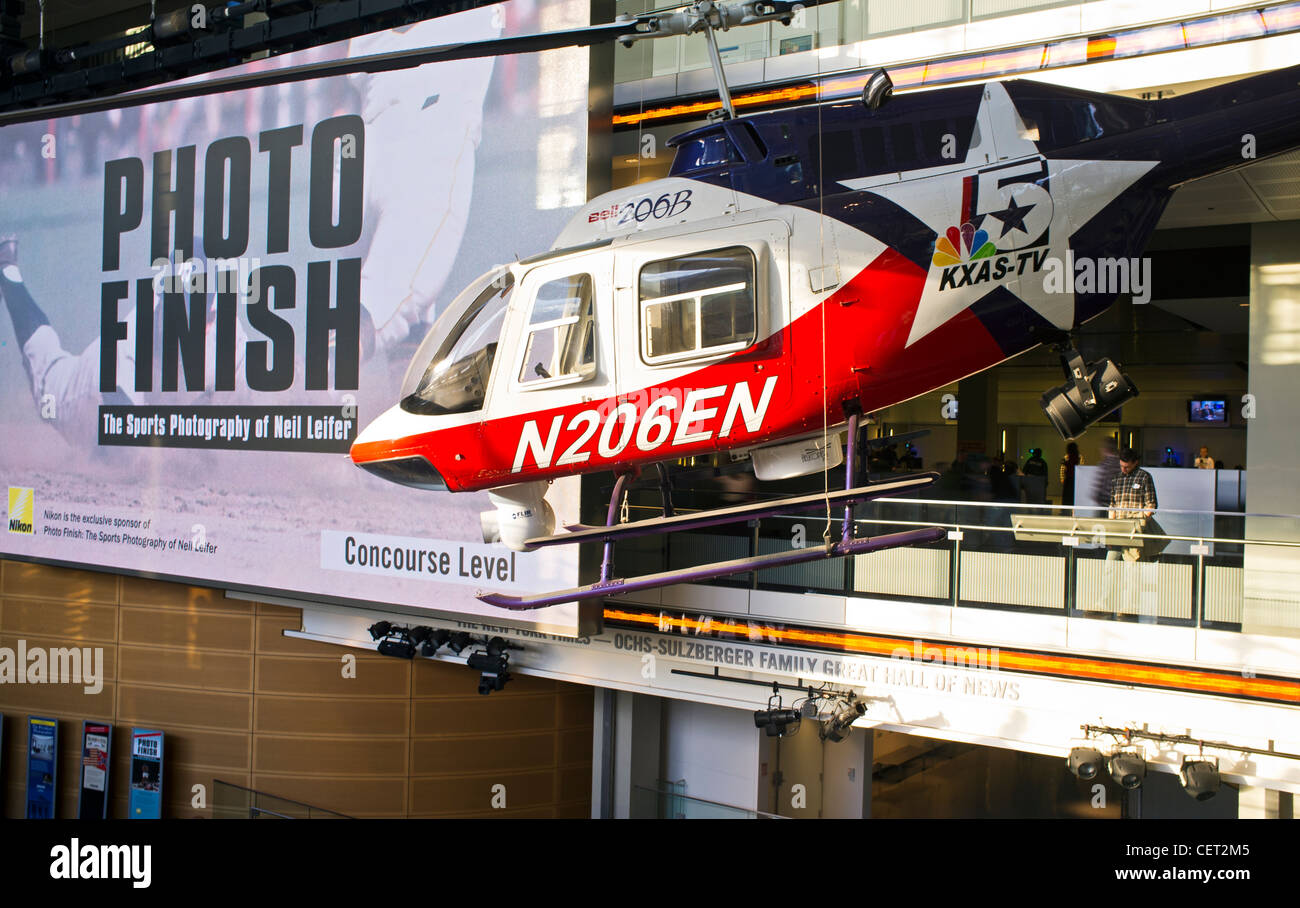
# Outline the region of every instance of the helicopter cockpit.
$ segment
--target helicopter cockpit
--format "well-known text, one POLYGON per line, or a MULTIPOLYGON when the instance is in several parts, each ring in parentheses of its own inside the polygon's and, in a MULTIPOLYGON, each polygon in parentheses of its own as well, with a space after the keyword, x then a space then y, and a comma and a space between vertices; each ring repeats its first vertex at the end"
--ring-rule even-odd
POLYGON ((484 405, 488 383, 514 285, 514 276, 509 268, 501 267, 484 274, 466 288, 437 320, 419 347, 403 380, 400 399, 402 410, 421 415, 437 415, 478 411, 484 405))
MULTIPOLYGON (((413 359, 404 380, 400 396, 402 410, 421 415, 439 415, 474 412, 483 409, 497 349, 507 325, 507 314, 516 285, 514 273, 505 266, 483 275, 458 296, 431 329, 413 359)), ((544 282, 527 290, 532 306, 523 339, 524 354, 516 381, 518 389, 562 386, 589 380, 595 373, 594 290, 591 274, 580 272, 544 282)))

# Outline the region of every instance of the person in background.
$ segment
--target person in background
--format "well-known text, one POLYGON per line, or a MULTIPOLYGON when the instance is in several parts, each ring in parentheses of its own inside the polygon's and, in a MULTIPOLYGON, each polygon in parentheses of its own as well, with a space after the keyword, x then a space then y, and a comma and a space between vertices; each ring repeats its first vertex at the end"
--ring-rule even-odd
POLYGON ((1095 503, 1104 508, 1108 507, 1112 481, 1121 471, 1118 450, 1118 444, 1115 436, 1108 436, 1103 439, 1101 450, 1101 461, 1092 491, 1092 499, 1095 503))
POLYGON ((1199 451, 1199 455, 1194 460, 1194 468, 1199 469, 1208 469, 1212 470, 1216 468, 1216 462, 1209 454, 1208 447, 1202 446, 1199 451))
MULTIPOLYGON (((1158 508, 1158 502, 1154 482, 1150 474, 1138 466, 1140 458, 1136 451, 1126 447, 1119 455, 1120 473, 1113 478, 1110 485, 1107 505, 1109 519, 1137 519, 1144 523, 1152 517, 1158 508)), ((1125 548, 1123 557, 1127 561, 1137 561, 1141 553, 1141 548, 1125 548)))
POLYGON ((885 447, 881 454, 881 458, 884 465, 884 469, 891 472, 897 469, 899 461, 897 447, 897 443, 891 443, 885 447))
POLYGON ((1060 467, 1060 479, 1062 486, 1062 504, 1068 507, 1073 507, 1075 499, 1075 468, 1085 462, 1080 452, 1077 443, 1071 441, 1067 446, 1066 453, 1063 458, 1060 467))
POLYGON ((1030 455, 1023 466, 1022 487, 1024 491, 1026 503, 1046 504, 1046 490, 1048 470, 1048 465, 1042 455, 1042 448, 1030 448, 1030 455))
MULTIPOLYGON (((1153 477, 1139 466, 1139 455, 1132 448, 1124 448, 1119 455, 1120 472, 1112 479, 1106 500, 1109 519, 1133 519, 1138 521, 1137 532, 1142 533, 1159 507, 1153 477)), ((1138 612, 1136 594, 1142 578, 1134 575, 1133 566, 1141 559, 1143 548, 1140 544, 1123 548, 1110 548, 1107 553, 1105 570, 1103 574, 1103 593, 1106 597, 1108 608, 1117 615, 1122 611, 1138 612), (1122 577, 1117 570, 1120 559, 1125 562, 1122 577), (1119 605, 1121 594, 1128 607, 1123 608, 1119 605)))

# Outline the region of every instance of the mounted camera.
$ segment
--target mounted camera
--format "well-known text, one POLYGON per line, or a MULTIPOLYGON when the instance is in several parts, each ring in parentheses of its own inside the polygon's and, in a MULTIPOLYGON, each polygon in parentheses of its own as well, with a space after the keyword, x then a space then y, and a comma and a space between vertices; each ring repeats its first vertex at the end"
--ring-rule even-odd
POLYGON ((1112 360, 1105 358, 1085 364, 1082 355, 1076 350, 1070 348, 1059 351, 1068 383, 1043 393, 1040 403, 1049 420, 1064 439, 1075 438, 1096 422, 1138 395, 1138 390, 1132 381, 1112 360))

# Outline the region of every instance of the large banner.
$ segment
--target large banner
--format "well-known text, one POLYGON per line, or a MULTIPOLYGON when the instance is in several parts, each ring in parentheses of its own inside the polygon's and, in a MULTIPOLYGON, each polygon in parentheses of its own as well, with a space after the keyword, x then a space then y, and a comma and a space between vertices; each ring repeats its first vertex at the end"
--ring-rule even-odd
MULTIPOLYGON (((418 491, 386 482, 355 467, 346 454, 361 428, 397 402, 403 374, 427 327, 463 288, 496 264, 545 251, 586 195, 588 50, 567 50, 434 64, 390 73, 319 80, 0 128, 0 328, 0 472, 9 495, 0 551, 16 557, 167 576, 223 587, 320 601, 393 605, 526 621, 551 632, 576 633, 577 606, 561 606, 519 616, 478 603, 475 590, 540 591, 577 585, 577 550, 514 554, 482 541, 479 513, 491 509, 487 495, 418 491)), ((588 6, 579 2, 517 2, 488 7, 250 64, 243 71, 587 25, 588 6)), ((548 496, 560 525, 578 521, 577 478, 554 484, 548 496)))

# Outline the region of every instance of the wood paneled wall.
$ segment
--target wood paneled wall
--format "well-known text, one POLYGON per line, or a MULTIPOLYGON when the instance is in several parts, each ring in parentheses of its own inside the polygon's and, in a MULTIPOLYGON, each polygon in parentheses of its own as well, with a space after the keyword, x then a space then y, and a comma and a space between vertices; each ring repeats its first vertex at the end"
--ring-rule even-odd
POLYGON ((461 665, 405 660, 282 636, 283 629, 300 627, 300 609, 228 599, 218 590, 0 560, 0 646, 103 647, 103 690, 93 696, 74 684, 0 684, 0 712, 6 717, 3 778, 4 815, 21 818, 25 806, 26 716, 42 715, 60 718, 60 818, 76 815, 82 719, 108 720, 115 726, 111 817, 126 817, 130 730, 133 725, 165 730, 165 817, 209 816, 214 778, 355 816, 412 817, 464 816, 585 817, 590 813, 593 689, 516 674, 505 690, 484 697, 477 693, 478 674, 461 665), (207 785, 208 810, 193 807, 192 785, 207 785), (505 784, 505 809, 492 807, 493 785, 505 784), (355 678, 344 678, 342 656, 356 656, 355 678))

